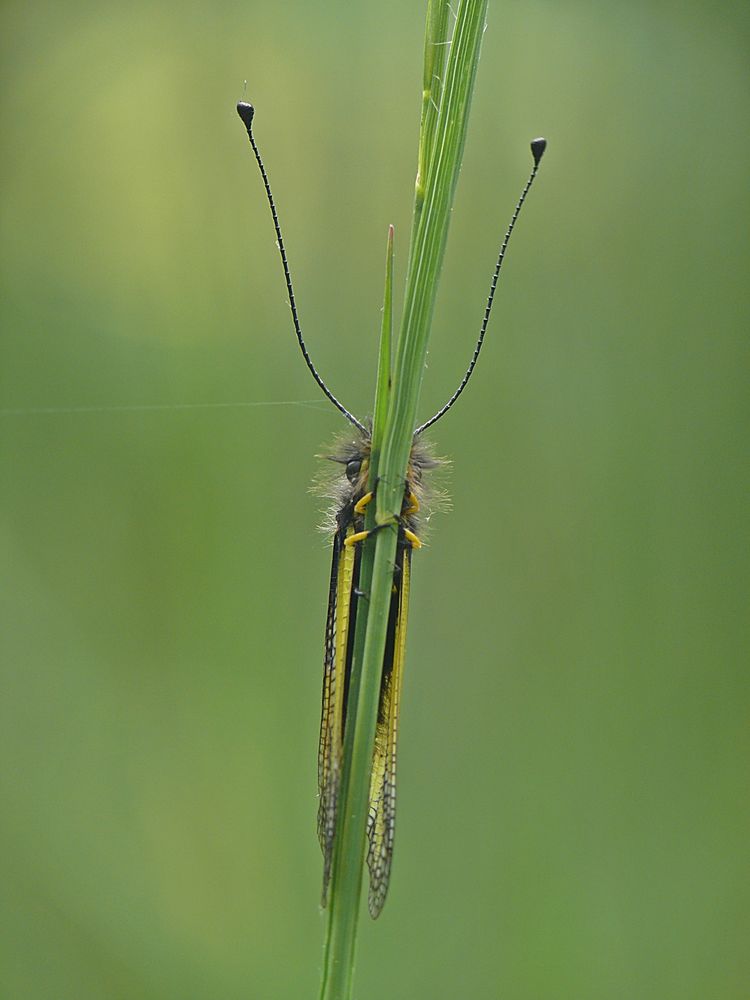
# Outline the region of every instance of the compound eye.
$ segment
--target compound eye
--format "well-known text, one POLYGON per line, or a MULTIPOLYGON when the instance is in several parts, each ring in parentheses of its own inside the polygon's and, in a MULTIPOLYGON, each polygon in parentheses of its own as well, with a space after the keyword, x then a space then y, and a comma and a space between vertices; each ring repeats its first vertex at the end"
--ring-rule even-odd
POLYGON ((361 468, 362 463, 361 459, 353 459, 346 463, 346 475, 350 483, 354 484, 358 478, 361 468))

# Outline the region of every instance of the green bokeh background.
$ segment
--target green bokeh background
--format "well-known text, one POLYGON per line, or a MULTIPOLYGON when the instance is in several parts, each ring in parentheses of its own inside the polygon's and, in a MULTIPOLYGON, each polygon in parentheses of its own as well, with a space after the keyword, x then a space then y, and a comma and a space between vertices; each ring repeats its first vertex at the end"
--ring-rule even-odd
MULTIPOLYGON (((2 440, 1 995, 16 1000, 212 1000, 316 997, 322 952, 315 777, 323 621, 329 558, 310 485, 318 453, 344 423, 317 393, 294 342, 270 221, 235 103, 246 87, 280 207, 309 345, 323 374, 355 413, 367 413, 373 389, 386 227, 395 223, 401 281, 409 227, 421 82, 422 3, 2 4, 2 440)), ((402 731, 398 843, 390 898, 381 921, 361 927, 356 998, 570 1000, 745 998, 748 986, 748 436, 750 15, 745 4, 492 2, 423 395, 424 418, 451 393, 469 358, 497 245, 530 163, 527 140, 544 133, 551 146, 507 263, 485 353, 470 390, 433 436, 451 461, 452 513, 432 519, 431 544, 416 560, 402 731)))

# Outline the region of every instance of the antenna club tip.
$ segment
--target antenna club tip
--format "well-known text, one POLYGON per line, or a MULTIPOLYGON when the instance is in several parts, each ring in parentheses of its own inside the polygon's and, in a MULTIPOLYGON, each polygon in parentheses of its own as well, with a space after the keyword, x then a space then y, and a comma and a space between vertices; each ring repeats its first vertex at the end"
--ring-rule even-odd
POLYGON ((238 114, 246 128, 250 131, 255 111, 252 105, 243 101, 237 103, 236 107, 238 114))
POLYGON ((532 140, 530 146, 535 165, 538 166, 547 147, 547 140, 541 136, 532 140))

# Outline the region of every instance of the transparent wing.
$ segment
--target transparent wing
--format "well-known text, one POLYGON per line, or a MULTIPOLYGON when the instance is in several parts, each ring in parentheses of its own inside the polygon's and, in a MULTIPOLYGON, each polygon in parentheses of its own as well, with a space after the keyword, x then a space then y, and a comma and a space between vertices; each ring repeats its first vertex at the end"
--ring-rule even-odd
POLYGON ((368 907, 372 917, 376 919, 383 907, 388 889, 391 869, 395 831, 397 742, 405 647, 410 579, 411 548, 406 546, 399 549, 399 571, 394 576, 394 588, 390 611, 386 649, 383 668, 371 783, 367 831, 368 843, 367 860, 370 876, 368 907))
POLYGON ((325 637, 323 693, 318 758, 319 801, 317 827, 319 839, 324 859, 323 883, 321 905, 325 908, 331 873, 342 756, 346 693, 348 673, 349 637, 356 555, 355 546, 344 546, 342 534, 337 533, 334 542, 325 637))

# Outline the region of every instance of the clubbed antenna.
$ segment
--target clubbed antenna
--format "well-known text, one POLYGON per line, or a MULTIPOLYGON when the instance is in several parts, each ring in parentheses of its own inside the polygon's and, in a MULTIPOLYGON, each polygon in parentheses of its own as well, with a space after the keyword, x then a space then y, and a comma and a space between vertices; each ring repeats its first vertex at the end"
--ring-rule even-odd
POLYGON ((510 239, 520 212, 539 169, 540 162, 547 146, 546 138, 538 138, 530 142, 534 165, 516 206, 506 233, 500 248, 491 283, 483 320, 478 338, 471 361, 465 374, 458 387, 444 406, 428 420, 415 430, 415 436, 420 434, 440 419, 454 404, 465 388, 471 376, 479 356, 487 328, 494 299, 499 275, 510 239))
POLYGON ((253 106, 245 102, 238 102, 237 111, 246 129, 251 146, 259 167, 271 213, 286 282, 288 297, 297 340, 307 366, 315 380, 326 396, 343 415, 361 431, 366 432, 365 426, 344 407, 329 389, 316 369, 310 357, 301 331, 290 272, 276 208, 269 182, 252 129, 254 110, 253 106))

